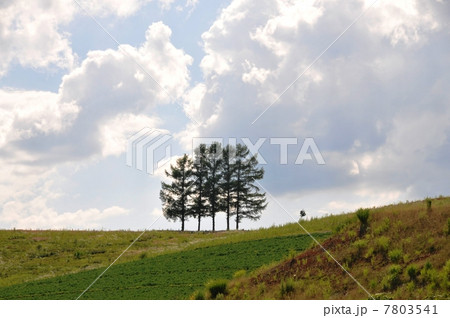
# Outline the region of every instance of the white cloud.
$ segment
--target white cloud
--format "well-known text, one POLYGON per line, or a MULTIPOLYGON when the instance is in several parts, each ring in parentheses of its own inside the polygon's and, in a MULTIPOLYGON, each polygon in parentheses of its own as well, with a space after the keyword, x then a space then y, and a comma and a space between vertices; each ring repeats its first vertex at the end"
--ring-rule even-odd
POLYGON ((10 142, 23 139, 28 139, 40 134, 47 135, 51 133, 58 133, 71 126, 79 111, 79 107, 74 102, 60 102, 58 94, 42 91, 0 90, 0 116, 2 120, 0 123, 0 146, 3 146, 10 142))
MULTIPOLYGON (((440 24, 429 10, 422 10, 425 8, 420 5, 420 1, 412 0, 397 0, 395 1, 378 1, 374 6, 374 10, 370 11, 367 18, 370 25, 369 30, 375 34, 379 34, 389 39, 392 45, 396 45, 400 43, 409 44, 419 43, 427 33, 441 27, 440 24)), ((368 0, 364 1, 366 8, 374 1, 368 0)))
POLYGON ((151 1, 152 0, 129 0, 125 1, 119 0, 77 0, 83 9, 87 11, 90 14, 96 16, 104 16, 113 14, 119 17, 123 18, 128 17, 132 15, 138 11, 142 6, 151 1))
MULTIPOLYGON (((190 80, 188 68, 193 59, 171 43, 171 29, 160 22, 151 25, 145 34, 145 39, 140 46, 123 45, 116 50, 90 51, 80 65, 65 75, 57 93, 38 91, 0 90, 0 144, 0 168, 2 175, 0 186, 0 226, 35 228, 97 228, 110 218, 127 213, 125 209, 116 207, 108 209, 89 208, 61 213, 50 207, 59 190, 52 181, 64 178, 59 173, 65 164, 67 169, 76 167, 76 163, 84 163, 110 156, 116 156, 125 152, 126 137, 145 127, 155 128, 162 123, 156 111, 156 107, 171 103, 182 97, 189 85, 190 80)), ((179 107, 173 104, 165 107, 179 107)))
MULTIPOLYGON (((68 25, 79 14, 84 15, 88 14, 95 17, 115 16, 121 18, 126 18, 131 16, 152 0, 80 0, 76 2, 72 0, 41 0, 37 1, 15 0, 13 1, 4 1, 0 5, 0 78, 6 75, 11 65, 18 64, 23 67, 39 69, 53 67, 70 70, 76 67, 78 58, 71 48, 70 33, 65 30, 68 25)), ((173 0, 157 0, 163 9, 169 9, 173 0)), ((194 10, 197 1, 188 0, 185 6, 194 10)))
POLYGON ((120 114, 109 120, 100 126, 100 130, 102 150, 102 155, 105 157, 112 155, 120 155, 125 151, 127 143, 127 139, 136 132, 137 127, 146 127, 150 128, 159 126, 159 120, 143 115, 136 115, 127 113, 125 114, 120 114))
POLYGON ((302 23, 308 27, 312 27, 317 22, 318 18, 322 15, 323 9, 321 2, 322 1, 311 0, 307 1, 288 2, 284 1, 276 1, 277 7, 277 14, 267 20, 263 27, 257 27, 255 31, 251 33, 251 39, 256 41, 270 50, 276 55, 282 56, 288 54, 290 36, 294 33, 303 31, 300 29, 302 23))
POLYGON ((163 215, 163 213, 161 209, 160 208, 157 208, 153 209, 151 214, 154 216, 155 216, 159 217, 163 215))
POLYGON ((257 84, 262 84, 270 74, 270 70, 265 69, 256 67, 255 65, 246 60, 245 63, 244 68, 248 71, 242 74, 242 80, 244 83, 257 84))
POLYGON ((66 24, 73 18, 74 12, 74 7, 72 1, 61 1, 57 0, 47 1, 35 1, 15 0, 17 1, 3 2, 0 6, 0 41, 1 45, 0 54, 0 77, 5 75, 11 63, 15 62, 25 67, 38 68, 45 68, 53 65, 60 68, 70 69, 75 65, 76 59, 76 55, 72 52, 68 35, 60 31, 60 26, 66 24))
POLYGON ((81 160, 95 156, 117 155, 126 150, 123 146, 125 135, 145 127, 158 128, 154 126, 160 123, 154 107, 158 105, 173 103, 182 96, 189 85, 190 80, 188 67, 192 62, 192 58, 181 50, 174 47, 170 41, 171 29, 161 22, 157 22, 148 27, 143 44, 138 47, 123 45, 116 50, 90 51, 79 67, 63 77, 58 93, 25 91, 0 91, 0 110, 5 120, 0 123, 0 142, 12 152, 26 151, 33 147, 33 155, 37 161, 58 162, 81 160), (21 139, 21 143, 13 142, 21 139))
MULTIPOLYGON (((184 131, 172 132, 186 150, 190 150, 193 136, 214 137, 249 137, 254 141, 261 137, 313 137, 327 164, 323 167, 312 164, 282 166, 274 164, 267 167, 264 183, 271 192, 293 203, 288 206, 294 208, 307 202, 311 209, 333 212, 366 204, 381 204, 427 193, 434 195, 446 188, 445 182, 450 176, 447 163, 450 152, 448 69, 449 61, 448 3, 436 1, 380 1, 344 34, 303 76, 293 83, 305 69, 372 1, 263 1, 235 0, 222 10, 214 23, 202 35, 204 56, 199 65, 204 77, 202 82, 192 84, 189 69, 193 62, 191 57, 171 43, 171 29, 160 21, 149 26, 141 45, 133 46, 125 44, 116 49, 91 51, 79 65, 70 47, 69 36, 61 30, 81 11, 68 2, 47 1, 28 3, 21 1, 0 5, 0 77, 15 63, 32 68, 58 67, 69 69, 57 93, 0 89, 0 170, 3 179, 0 184, 1 222, 24 226, 67 226, 80 220, 80 227, 97 226, 109 218, 127 213, 119 208, 106 209, 86 208, 61 214, 51 208, 52 200, 60 194, 52 180, 59 179, 58 167, 67 162, 84 162, 122 154, 127 135, 141 128, 163 125, 160 109, 181 100, 186 114, 200 122, 200 127, 189 123, 184 131), (280 99, 252 126, 252 121, 292 84, 280 99)), ((111 1, 82 1, 94 16, 130 17, 145 5, 146 1, 111 1)), ((160 0, 160 8, 182 10, 195 7, 196 1, 160 0)), ((264 158, 270 163, 279 155, 263 145, 264 158)), ((287 161, 294 162, 299 149, 295 149, 287 161)), ((276 211, 271 207, 270 220, 277 220, 276 211)), ((155 173, 162 178, 163 168, 155 173)))
MULTIPOLYGON (((448 119, 449 109, 448 103, 449 93, 444 87, 449 78, 445 70, 450 60, 439 46, 449 42, 449 33, 444 29, 448 24, 449 7, 434 1, 381 1, 356 23, 302 76, 294 82, 306 68, 372 1, 318 1, 300 2, 235 0, 224 9, 208 31, 202 36, 205 55, 201 64, 205 80, 191 91, 185 109, 190 116, 202 119, 202 126, 189 125, 180 136, 226 137, 247 137, 255 139, 262 137, 313 137, 322 153, 327 164, 322 167, 311 165, 281 167, 276 164, 266 168, 266 182, 275 194, 294 193, 310 193, 345 188, 361 202, 367 201, 357 189, 366 189, 365 196, 372 190, 376 197, 370 197, 370 202, 383 202, 405 197, 398 195, 399 191, 411 195, 422 195, 425 188, 443 192, 443 183, 435 180, 438 174, 450 174, 441 161, 448 152, 447 148, 450 135, 448 119), (250 124, 283 92, 283 96, 254 124, 250 124)), ((263 156, 269 163, 278 157, 270 149, 262 147, 263 156)))
POLYGON ((117 206, 113 206, 102 210, 96 209, 78 210, 74 212, 69 212, 59 213, 51 208, 45 207, 46 199, 38 197, 26 204, 16 201, 10 201, 4 204, 2 212, 0 214, 0 224, 10 227, 25 229, 101 229, 104 221, 114 217, 129 214, 128 210, 117 206))

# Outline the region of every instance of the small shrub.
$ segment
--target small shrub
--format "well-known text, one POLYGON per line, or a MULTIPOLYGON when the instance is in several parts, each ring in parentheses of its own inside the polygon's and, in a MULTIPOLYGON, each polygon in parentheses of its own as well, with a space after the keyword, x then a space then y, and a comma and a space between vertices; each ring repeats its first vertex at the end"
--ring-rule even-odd
POLYGON ((433 268, 430 262, 428 261, 422 269, 420 273, 422 282, 425 284, 429 284, 430 289, 434 289, 439 286, 440 283, 437 271, 433 268))
POLYGON ((223 293, 219 293, 219 295, 218 293, 215 299, 218 300, 224 300, 225 299, 225 295, 223 293))
POLYGON ((288 259, 292 259, 298 255, 298 252, 295 250, 291 249, 290 251, 289 249, 288 259))
POLYGON ((147 258, 147 254, 148 253, 144 252, 140 254, 139 257, 140 259, 144 259, 147 258))
POLYGON ((388 255, 391 262, 395 263, 399 263, 402 258, 402 250, 400 249, 395 249, 391 251, 390 251, 388 255))
POLYGON ((217 279, 219 280, 214 280, 207 283, 206 286, 207 291, 210 299, 216 299, 217 295, 220 294, 226 295, 227 293, 227 287, 228 281, 225 279, 217 279))
POLYGON ((368 268, 364 268, 363 271, 363 275, 364 277, 368 277, 369 271, 369 269, 368 268))
POLYGON ((415 281, 417 279, 418 273, 418 269, 416 265, 412 264, 406 268, 406 271, 410 280, 411 281, 415 281))
POLYGON ((389 274, 383 279, 382 284, 384 290, 389 290, 391 291, 397 288, 401 283, 401 267, 398 265, 392 265, 389 269, 389 274))
POLYGON ((385 218, 382 224, 376 228, 375 229, 373 233, 377 236, 378 236, 390 229, 390 220, 387 218, 385 218))
POLYGON ((258 296, 260 296, 264 294, 265 292, 265 283, 263 282, 259 284, 258 285, 258 289, 257 287, 258 292, 258 296))
POLYGON ((442 285, 444 289, 449 290, 450 288, 450 260, 447 260, 443 268, 441 273, 441 277, 442 285))
POLYGON ((408 263, 410 260, 410 255, 409 254, 405 254, 403 257, 403 261, 404 263, 408 263))
POLYGON ((374 248, 372 247, 370 247, 367 251, 365 255, 363 256, 367 259, 371 258, 373 256, 374 252, 374 248))
POLYGON ((353 245, 356 249, 359 255, 360 255, 361 252, 366 249, 368 245, 368 241, 364 239, 360 239, 362 240, 355 241, 353 244, 353 245))
POLYGON ((407 284, 407 289, 411 295, 412 296, 417 290, 416 283, 415 285, 414 281, 412 281, 407 284))
POLYGON ((284 279, 281 283, 280 288, 280 294, 282 298, 286 295, 293 292, 295 290, 294 285, 294 284, 293 280, 289 278, 288 280, 284 281, 284 279))
POLYGON ((193 300, 205 300, 205 296, 203 291, 196 291, 191 295, 190 299, 193 300))
POLYGON ((355 231, 351 229, 347 231, 346 234, 348 239, 351 240, 352 240, 357 237, 357 235, 356 231, 355 231))
POLYGON ((427 211, 429 212, 431 211, 432 201, 430 198, 426 198, 425 202, 426 200, 427 211))
POLYGON ((427 240, 428 250, 431 254, 432 253, 436 251, 435 242, 434 238, 430 238, 427 240))
POLYGON ((359 233, 360 237, 364 235, 366 233, 368 226, 368 222, 370 211, 369 209, 363 209, 361 208, 356 211, 356 215, 358 219, 360 222, 360 229, 359 233))
POLYGON ((82 254, 81 253, 80 251, 76 251, 74 254, 74 258, 77 259, 81 259, 82 254))
POLYGON ((240 270, 236 272, 233 274, 233 278, 236 278, 234 279, 244 277, 246 274, 246 270, 242 269, 243 270, 240 270))
POLYGON ((390 242, 389 238, 385 236, 380 236, 376 241, 376 251, 381 253, 386 254, 388 251, 390 242))

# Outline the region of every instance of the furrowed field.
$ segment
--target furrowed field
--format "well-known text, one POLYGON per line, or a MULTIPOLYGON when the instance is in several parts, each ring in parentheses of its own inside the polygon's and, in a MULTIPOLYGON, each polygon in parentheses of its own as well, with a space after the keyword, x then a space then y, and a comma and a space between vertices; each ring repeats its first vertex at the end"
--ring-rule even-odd
MULTIPOLYGON (((195 249, 156 256, 135 261, 119 264, 110 268, 81 299, 182 299, 187 298, 196 290, 203 287, 208 280, 222 278, 230 279, 236 271, 243 270, 251 271, 263 265, 278 261, 293 253, 302 251, 311 246, 312 240, 309 236, 302 234, 261 239, 201 247, 195 249)), ((0 289, 0 299, 76 299, 105 268, 100 268, 78 273, 14 285, 0 289)), ((322 240, 330 234, 315 234, 316 238, 322 240)))

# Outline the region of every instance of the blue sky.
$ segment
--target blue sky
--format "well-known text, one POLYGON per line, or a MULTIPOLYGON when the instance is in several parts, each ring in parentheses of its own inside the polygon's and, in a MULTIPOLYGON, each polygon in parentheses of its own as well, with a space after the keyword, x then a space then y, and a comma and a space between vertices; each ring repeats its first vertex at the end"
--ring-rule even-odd
MULTIPOLYGON (((267 162, 262 184, 269 193, 269 205, 259 222, 243 222, 243 229, 291 222, 302 208, 312 217, 364 207, 448 194, 450 142, 449 67, 449 3, 440 0, 364 1, 252 1, 248 0, 210 1, 142 0, 126 1, 36 1, 31 4, 17 0, 0 7, 0 147, 0 228, 72 228, 143 229, 157 221, 152 227, 177 229, 180 225, 162 219, 159 191, 165 164, 153 176, 125 164, 127 138, 145 127, 159 129, 171 135, 171 163, 184 152, 190 153, 193 137, 207 137, 247 139, 254 143, 263 138, 260 154, 267 162), (314 156, 300 165, 294 163, 306 138, 313 138, 326 163, 320 166, 314 156), (297 138, 298 142, 287 147, 287 164, 280 164, 280 146, 269 142, 274 138, 297 138), (114 41, 98 24, 112 35, 114 41)), ((225 227, 222 214, 218 219, 218 229, 225 227)), ((210 221, 206 219, 203 229, 210 229, 210 221)), ((194 220, 187 229, 196 229, 194 220)))

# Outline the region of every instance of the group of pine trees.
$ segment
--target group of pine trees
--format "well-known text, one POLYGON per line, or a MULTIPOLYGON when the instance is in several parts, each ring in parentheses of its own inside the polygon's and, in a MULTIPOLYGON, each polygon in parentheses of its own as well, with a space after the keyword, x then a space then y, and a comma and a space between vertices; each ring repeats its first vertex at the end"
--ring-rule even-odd
POLYGON ((244 145, 239 144, 235 147, 230 145, 223 147, 218 143, 214 143, 209 146, 202 144, 194 150, 194 159, 185 154, 177 160, 175 165, 171 165, 169 171, 165 171, 166 175, 171 179, 170 183, 161 182, 162 188, 160 192, 164 216, 168 219, 181 221, 181 231, 185 230, 185 222, 190 217, 196 218, 200 232, 202 218, 211 217, 212 221, 212 231, 215 231, 216 215, 221 212, 226 213, 227 230, 230 230, 230 217, 235 217, 236 229, 239 229, 239 223, 244 219, 258 220, 262 212, 267 206, 265 193, 261 193, 255 182, 263 178, 264 170, 258 166, 256 155, 250 156, 248 148, 244 145))

